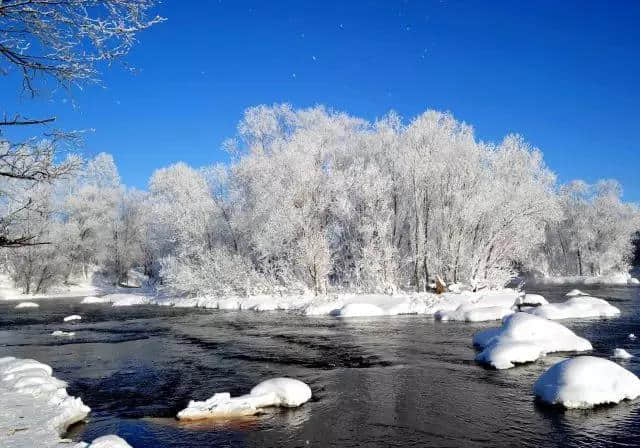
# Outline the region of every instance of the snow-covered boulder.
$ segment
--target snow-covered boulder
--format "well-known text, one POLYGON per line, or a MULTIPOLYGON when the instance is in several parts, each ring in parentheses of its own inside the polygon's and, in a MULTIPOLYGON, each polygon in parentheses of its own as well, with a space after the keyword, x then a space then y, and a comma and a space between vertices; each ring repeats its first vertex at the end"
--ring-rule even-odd
POLYGON ((474 322, 495 320, 499 320, 513 313, 512 309, 518 297, 518 293, 514 290, 508 289, 496 291, 490 291, 482 293, 478 293, 464 292, 460 294, 446 294, 443 300, 433 305, 435 319, 443 321, 461 321, 474 322))
POLYGON ((555 320, 561 319, 582 318, 607 317, 614 317, 620 315, 620 310, 602 299, 588 296, 577 296, 560 303, 553 303, 526 310, 526 312, 542 317, 555 320))
POLYGON ((212 418, 224 418, 260 414, 263 408, 276 406, 285 407, 297 407, 307 402, 313 395, 308 385, 301 381, 290 378, 274 378, 263 382, 254 387, 248 394, 233 398, 227 393, 217 393, 206 401, 190 401, 186 408, 178 413, 177 418, 181 420, 198 420, 212 418))
POLYGON ((133 448, 125 440, 115 435, 108 435, 106 436, 98 437, 90 444, 83 442, 75 445, 74 448, 133 448))
POLYGON ((635 286, 640 285, 640 280, 638 278, 632 277, 631 277, 628 282, 629 285, 633 285, 635 286))
POLYGON ((34 302, 22 302, 15 306, 16 309, 27 308, 36 308, 40 305, 34 302))
POLYGON ((566 294, 567 297, 586 296, 588 296, 588 294, 578 289, 573 289, 567 293, 566 294))
POLYGON ((473 339, 474 344, 483 350, 475 357, 478 362, 488 364, 498 369, 505 369, 513 367, 515 363, 522 363, 534 361, 548 353, 566 351, 585 351, 593 349, 590 342, 580 337, 561 324, 529 314, 519 312, 505 318, 502 326, 482 331, 476 334, 473 339))
POLYGON ((614 362, 601 358, 589 356, 581 356, 575 358, 564 360, 552 366, 534 384, 533 392, 536 397, 546 403, 553 405, 561 405, 567 408, 589 408, 599 405, 617 403, 626 399, 634 399, 640 395, 640 379, 635 375, 614 362))
POLYGON ((615 348, 613 352, 613 357, 617 359, 629 359, 633 357, 634 356, 627 351, 623 349, 619 348, 615 348))
POLYGON ((534 294, 524 294, 516 299, 515 305, 526 306, 538 306, 545 305, 549 303, 542 295, 534 294))
POLYGON ((52 336, 61 337, 71 337, 75 336, 75 332, 69 332, 58 330, 55 331, 51 333, 52 336))
POLYGON ((81 320, 83 318, 79 315, 71 315, 66 317, 62 320, 65 322, 73 321, 77 320, 81 320))
POLYGON ((630 333, 628 336, 628 337, 630 340, 634 340, 636 339, 636 335, 634 333, 630 333))
POLYGON ((378 306, 373 304, 365 303, 350 303, 345 305, 338 310, 334 312, 334 316, 345 317, 367 317, 382 316, 386 314, 384 310, 378 306))
POLYGON ((454 321, 477 322, 496 320, 500 320, 509 315, 513 314, 515 312, 510 308, 499 306, 477 307, 470 307, 462 306, 453 311, 437 311, 434 316, 436 320, 445 321, 454 321))

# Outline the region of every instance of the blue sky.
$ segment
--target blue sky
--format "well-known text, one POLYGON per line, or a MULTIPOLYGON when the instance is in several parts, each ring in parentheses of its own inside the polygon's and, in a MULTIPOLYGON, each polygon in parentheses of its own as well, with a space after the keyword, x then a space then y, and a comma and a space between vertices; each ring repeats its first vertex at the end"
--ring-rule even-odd
POLYGON ((261 103, 288 102, 299 108, 320 104, 373 120, 393 108, 407 119, 429 108, 450 111, 459 119, 473 125, 479 138, 498 142, 506 133, 517 132, 544 152, 547 164, 565 181, 576 178, 593 181, 599 178, 618 178, 625 189, 625 199, 640 202, 640 182, 636 181, 640 157, 640 85, 640 2, 558 2, 342 1, 278 1, 274 2, 222 1, 187 2, 167 0, 157 10, 169 19, 141 36, 141 42, 126 60, 138 69, 135 75, 116 66, 104 72, 103 87, 92 86, 66 94, 45 95, 34 100, 18 94, 18 80, 10 76, 0 85, 1 111, 32 116, 57 115, 57 126, 67 129, 96 129, 87 136, 85 153, 111 152, 115 157, 125 183, 144 189, 153 170, 181 160, 197 166, 227 159, 219 144, 233 133, 244 108, 261 103))

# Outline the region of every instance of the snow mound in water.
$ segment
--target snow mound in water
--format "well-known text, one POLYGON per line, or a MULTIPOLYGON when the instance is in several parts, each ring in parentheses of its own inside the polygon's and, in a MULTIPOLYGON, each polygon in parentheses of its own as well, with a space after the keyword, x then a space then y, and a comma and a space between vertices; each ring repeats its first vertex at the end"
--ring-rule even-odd
POLYGON ((628 337, 630 340, 634 340, 636 339, 636 335, 632 333, 631 332, 628 336, 628 337))
POLYGON ((107 297, 101 297, 87 296, 79 303, 84 304, 97 304, 108 303, 112 303, 112 300, 107 297))
POLYGON ((536 306, 545 305, 549 303, 542 295, 534 294, 525 294, 522 296, 518 297, 515 303, 516 305, 527 306, 536 306))
POLYGON ((615 348, 613 352, 613 357, 619 359, 629 359, 633 357, 634 356, 625 350, 620 348, 615 348))
POLYGON ((505 369, 513 367, 515 363, 522 363, 534 361, 548 353, 564 351, 585 351, 593 349, 589 341, 576 335, 563 325, 529 314, 519 312, 505 318, 502 326, 482 331, 476 334, 473 339, 473 344, 483 349, 476 357, 477 362, 488 364, 498 369, 505 369))
POLYGON ((113 435, 106 435, 108 436, 103 436, 96 439, 90 444, 84 443, 77 444, 74 448, 133 448, 125 440, 117 436, 113 435))
POLYGON ((577 296, 560 303, 552 303, 535 308, 526 310, 526 312, 542 317, 555 320, 560 319, 603 317, 614 317, 620 315, 620 310, 602 299, 588 296, 577 296))
POLYGON ((57 330, 51 333, 52 336, 63 337, 71 337, 75 336, 75 332, 68 332, 57 330))
POLYGON ((444 308, 436 312, 434 316, 437 320, 446 321, 450 320, 457 321, 477 322, 482 321, 499 320, 513 313, 512 308, 518 298, 517 293, 513 290, 500 291, 490 292, 479 295, 468 295, 465 300, 455 308, 451 309, 444 308))
POLYGON ((35 308, 39 307, 39 304, 32 302, 22 302, 15 306, 16 309, 25 308, 35 308))
POLYGON ((80 320, 83 318, 79 315, 70 315, 72 316, 68 316, 63 319, 64 322, 72 321, 76 320, 80 320))
POLYGON ((569 297, 584 296, 588 296, 588 294, 587 294, 582 291, 578 289, 574 289, 567 293, 566 292, 566 296, 569 297))
POLYGON ((580 356, 557 363, 545 372, 536 382, 533 389, 534 395, 544 402, 553 405, 561 405, 567 408, 591 408, 598 405, 616 403, 626 399, 634 399, 640 395, 640 379, 635 375, 614 362, 601 358, 589 356, 580 356))
POLYGON ((297 407, 308 401, 311 397, 312 393, 308 385, 301 381, 289 378, 274 378, 263 382, 254 387, 248 394, 233 398, 227 393, 217 393, 206 401, 190 401, 186 409, 179 412, 177 416, 178 420, 198 420, 212 418, 224 418, 259 414, 263 408, 276 406, 287 407, 297 407))
POLYGON ((381 316, 387 313, 381 308, 379 306, 367 303, 350 303, 345 305, 335 312, 334 311, 334 315, 342 317, 366 317, 381 316))

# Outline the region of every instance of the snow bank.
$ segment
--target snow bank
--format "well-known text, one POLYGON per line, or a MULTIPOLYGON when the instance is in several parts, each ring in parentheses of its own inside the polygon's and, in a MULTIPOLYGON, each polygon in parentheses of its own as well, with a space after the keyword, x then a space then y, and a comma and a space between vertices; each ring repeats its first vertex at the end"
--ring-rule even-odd
POLYGON ((113 303, 110 301, 112 300, 107 297, 103 297, 87 296, 79 303, 84 304, 96 304, 109 303, 113 303))
POLYGON ((560 303, 554 303, 545 305, 535 308, 526 310, 526 312, 542 317, 555 320, 560 319, 582 318, 605 317, 614 317, 620 315, 620 310, 602 299, 588 296, 577 296, 560 303))
POLYGON ((437 320, 446 321, 452 320, 457 321, 477 322, 482 321, 499 320, 513 313, 513 307, 519 297, 514 290, 504 290, 500 291, 493 291, 480 294, 475 293, 459 294, 466 299, 454 309, 447 309, 446 307, 435 312, 434 316, 437 320))
POLYGON ((595 276, 561 276, 553 277, 535 276, 527 279, 527 285, 563 285, 567 284, 584 285, 610 285, 614 286, 631 285, 637 284, 628 272, 624 272, 595 276))
POLYGON ((376 305, 371 304, 367 303, 352 303, 345 305, 335 312, 334 316, 347 317, 363 317, 382 316, 386 314, 385 310, 376 305))
MULTIPOLYGON (((52 376, 52 370, 50 366, 31 359, 19 359, 12 357, 0 358, 0 402, 2 406, 0 413, 0 443, 4 446, 27 448, 37 447, 42 448, 68 446, 69 441, 61 439, 69 426, 86 418, 90 410, 80 399, 67 395, 66 383, 52 376)), ((116 435, 97 438, 92 444, 81 443, 72 445, 76 448, 132 448, 116 435)))
POLYGON ((64 322, 79 320, 80 320, 83 318, 79 315, 70 315, 72 316, 68 316, 63 319, 64 322))
POLYGON ((623 349, 619 348, 615 348, 613 352, 613 357, 619 359, 629 359, 633 357, 630 353, 623 349))
POLYGON ((584 296, 588 296, 588 294, 578 289, 572 289, 570 292, 566 293, 566 296, 569 297, 584 296))
POLYGON ((590 342, 578 336, 563 325, 529 314, 519 312, 504 319, 503 326, 482 331, 476 334, 473 339, 473 344, 483 349, 476 357, 477 362, 488 364, 498 369, 505 369, 513 367, 515 363, 522 363, 534 361, 548 353, 564 351, 584 351, 593 349, 590 342))
POLYGON ((626 399, 634 399, 640 395, 640 379, 635 375, 614 362, 601 358, 589 356, 580 356, 557 363, 545 372, 536 382, 533 389, 534 395, 545 403, 564 406, 566 408, 589 408, 603 404, 617 403, 626 399))
POLYGON ((206 401, 190 401, 187 407, 178 413, 177 418, 181 420, 198 420, 210 418, 224 418, 259 414, 263 408, 276 406, 287 407, 297 407, 307 402, 313 395, 308 385, 301 381, 289 378, 274 378, 263 382, 254 387, 248 394, 233 398, 227 393, 217 393, 206 401))
POLYGON ((542 295, 534 294, 525 294, 518 297, 515 303, 516 305, 525 306, 536 306, 545 305, 549 303, 542 295))
POLYGON ((25 308, 35 308, 39 307, 39 304, 32 302, 22 302, 15 306, 16 309, 25 308))
POLYGON ((57 330, 51 333, 52 336, 63 337, 71 337, 75 336, 75 332, 68 332, 57 330))

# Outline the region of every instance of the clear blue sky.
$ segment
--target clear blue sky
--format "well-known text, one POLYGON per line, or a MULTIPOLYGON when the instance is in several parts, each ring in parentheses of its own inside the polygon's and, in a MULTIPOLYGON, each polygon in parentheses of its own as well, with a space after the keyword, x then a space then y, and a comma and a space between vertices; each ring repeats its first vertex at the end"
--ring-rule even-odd
POLYGON ((321 104, 373 120, 393 108, 407 119, 429 108, 451 111, 456 117, 473 125, 479 138, 496 142, 509 132, 517 132, 543 151, 547 162, 563 182, 577 177, 590 181, 605 177, 620 179, 627 200, 640 201, 638 174, 640 155, 640 2, 538 1, 534 2, 371 1, 218 1, 188 2, 173 0, 160 5, 157 11, 169 19, 141 36, 141 43, 126 60, 140 70, 134 75, 116 66, 104 74, 104 88, 90 87, 73 93, 73 103, 60 94, 33 100, 18 96, 16 80, 4 79, 0 91, 2 112, 19 112, 31 116, 56 114, 59 126, 68 129, 95 128, 87 140, 86 153, 109 152, 114 154, 125 183, 144 189, 153 170, 179 160, 198 166, 227 159, 219 144, 232 134, 244 108, 261 103, 288 102, 299 108, 321 104))

